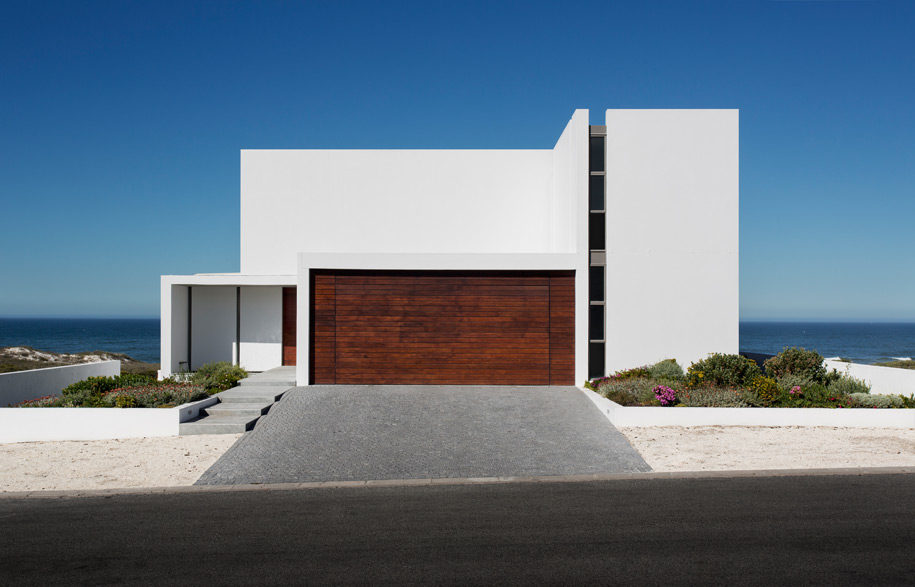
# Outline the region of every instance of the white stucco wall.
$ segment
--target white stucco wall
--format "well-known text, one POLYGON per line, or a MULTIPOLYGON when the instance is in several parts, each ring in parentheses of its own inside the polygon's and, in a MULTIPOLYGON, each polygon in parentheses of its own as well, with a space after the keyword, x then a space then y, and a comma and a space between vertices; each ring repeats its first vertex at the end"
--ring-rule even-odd
POLYGON ((102 376, 115 376, 120 374, 120 361, 115 360, 92 363, 53 367, 16 372, 0 374, 0 408, 25 401, 47 396, 58 396, 65 387, 89 377, 102 376))
POLYGON ((871 394, 899 395, 912 396, 915 392, 915 370, 887 367, 866 364, 850 363, 827 359, 824 363, 826 368, 830 371, 834 369, 840 373, 865 381, 871 385, 871 394))
POLYGON ((296 252, 383 253, 549 253, 552 150, 244 150, 241 154, 241 272, 247 274, 296 274, 296 252))
POLYGON ((263 371, 282 365, 282 287, 241 287, 240 325, 240 365, 248 371, 263 371))
POLYGON ((607 133, 607 327, 606 366, 608 372, 675 357, 684 367, 712 352, 737 353, 739 336, 738 245, 739 142, 737 110, 608 110, 606 115, 607 133))
POLYGON ((192 345, 191 360, 191 370, 195 370, 203 364, 220 361, 234 363, 234 347, 236 339, 236 287, 194 286, 192 290, 191 302, 192 328, 191 341, 192 345))
POLYGON ((179 371, 180 363, 188 361, 188 287, 174 284, 167 278, 170 276, 163 276, 161 281, 160 298, 161 313, 160 318, 160 377, 179 371))
POLYGON ((582 211, 579 196, 583 193, 585 198, 584 205, 587 206, 589 141, 589 115, 587 110, 576 110, 554 147, 552 165, 552 183, 549 203, 550 223, 549 242, 550 252, 569 253, 587 249, 587 207, 582 211))
POLYGON ((588 239, 589 129, 589 114, 587 110, 576 110, 554 148, 553 157, 553 172, 550 207, 551 251, 573 254, 575 259, 575 303, 576 307, 575 326, 575 361, 576 381, 586 379, 588 367, 588 308, 589 304, 588 277, 589 258, 588 239))

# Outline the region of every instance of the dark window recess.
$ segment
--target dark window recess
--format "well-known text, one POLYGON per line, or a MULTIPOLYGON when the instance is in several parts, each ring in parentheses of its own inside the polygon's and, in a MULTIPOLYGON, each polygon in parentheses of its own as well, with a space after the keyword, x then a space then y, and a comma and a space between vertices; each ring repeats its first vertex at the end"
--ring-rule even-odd
POLYGON ((590 311, 589 340, 604 340, 604 306, 600 305, 591 305, 590 311))
POLYGON ((605 171, 605 137, 600 136, 598 137, 590 137, 590 171, 605 171))
POLYGON ((589 356, 588 375, 589 379, 601 377, 605 375, 605 368, 604 343, 589 343, 589 356))
POLYGON ((589 213, 589 250, 606 250, 606 225, 604 213, 589 213))
POLYGON ((605 211, 605 192, 604 188, 605 176, 599 175, 590 176, 589 191, 590 211, 605 211))
POLYGON ((605 301, 604 294, 605 289, 604 278, 604 272, 605 268, 602 266, 593 266, 589 268, 590 278, 590 282, 589 297, 590 301, 605 301))

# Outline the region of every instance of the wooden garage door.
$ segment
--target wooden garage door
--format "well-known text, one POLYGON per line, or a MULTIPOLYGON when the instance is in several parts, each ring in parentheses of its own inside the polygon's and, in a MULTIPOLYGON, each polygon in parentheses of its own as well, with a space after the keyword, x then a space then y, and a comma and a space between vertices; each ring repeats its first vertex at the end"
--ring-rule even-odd
POLYGON ((574 274, 570 272, 444 272, 312 271, 311 354, 312 383, 323 384, 469 384, 574 385, 574 274))

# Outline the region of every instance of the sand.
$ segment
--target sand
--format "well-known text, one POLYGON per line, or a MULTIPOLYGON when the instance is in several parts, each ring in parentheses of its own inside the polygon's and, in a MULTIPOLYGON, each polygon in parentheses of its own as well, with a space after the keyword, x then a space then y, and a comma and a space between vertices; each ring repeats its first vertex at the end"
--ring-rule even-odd
MULTIPOLYGON (((707 471, 915 466, 915 430, 805 427, 686 427, 620 428, 629 441, 655 471, 707 471)), ((33 442, 0 445, 0 492, 48 490, 79 490, 179 486, 191 485, 241 436, 236 434, 88 441, 33 442)))
POLYGON ((631 444, 655 471, 712 471, 790 469, 811 469, 915 466, 915 429, 878 429, 811 427, 736 427, 704 426, 700 427, 679 427, 619 428, 631 444))
POLYGON ((0 492, 47 490, 73 490, 181 486, 191 485, 242 435, 238 434, 226 434, 83 441, 59 441, 0 444, 0 492))

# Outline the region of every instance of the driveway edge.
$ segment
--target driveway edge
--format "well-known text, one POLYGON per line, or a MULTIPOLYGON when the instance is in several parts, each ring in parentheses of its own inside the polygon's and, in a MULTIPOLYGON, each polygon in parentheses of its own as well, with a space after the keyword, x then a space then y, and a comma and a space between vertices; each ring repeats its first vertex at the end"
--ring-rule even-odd
POLYGON ((660 472, 656 471, 636 473, 550 476, 443 478, 290 483, 223 485, 202 485, 105 489, 93 490, 53 490, 10 492, 0 492, 0 501, 5 500, 33 498, 48 499, 103 497, 127 495, 182 494, 251 491, 278 491, 367 487, 397 487, 504 484, 521 483, 573 483, 603 481, 614 481, 766 477, 848 476, 887 475, 915 475, 915 467, 867 467, 861 468, 742 470, 674 472, 660 472))

